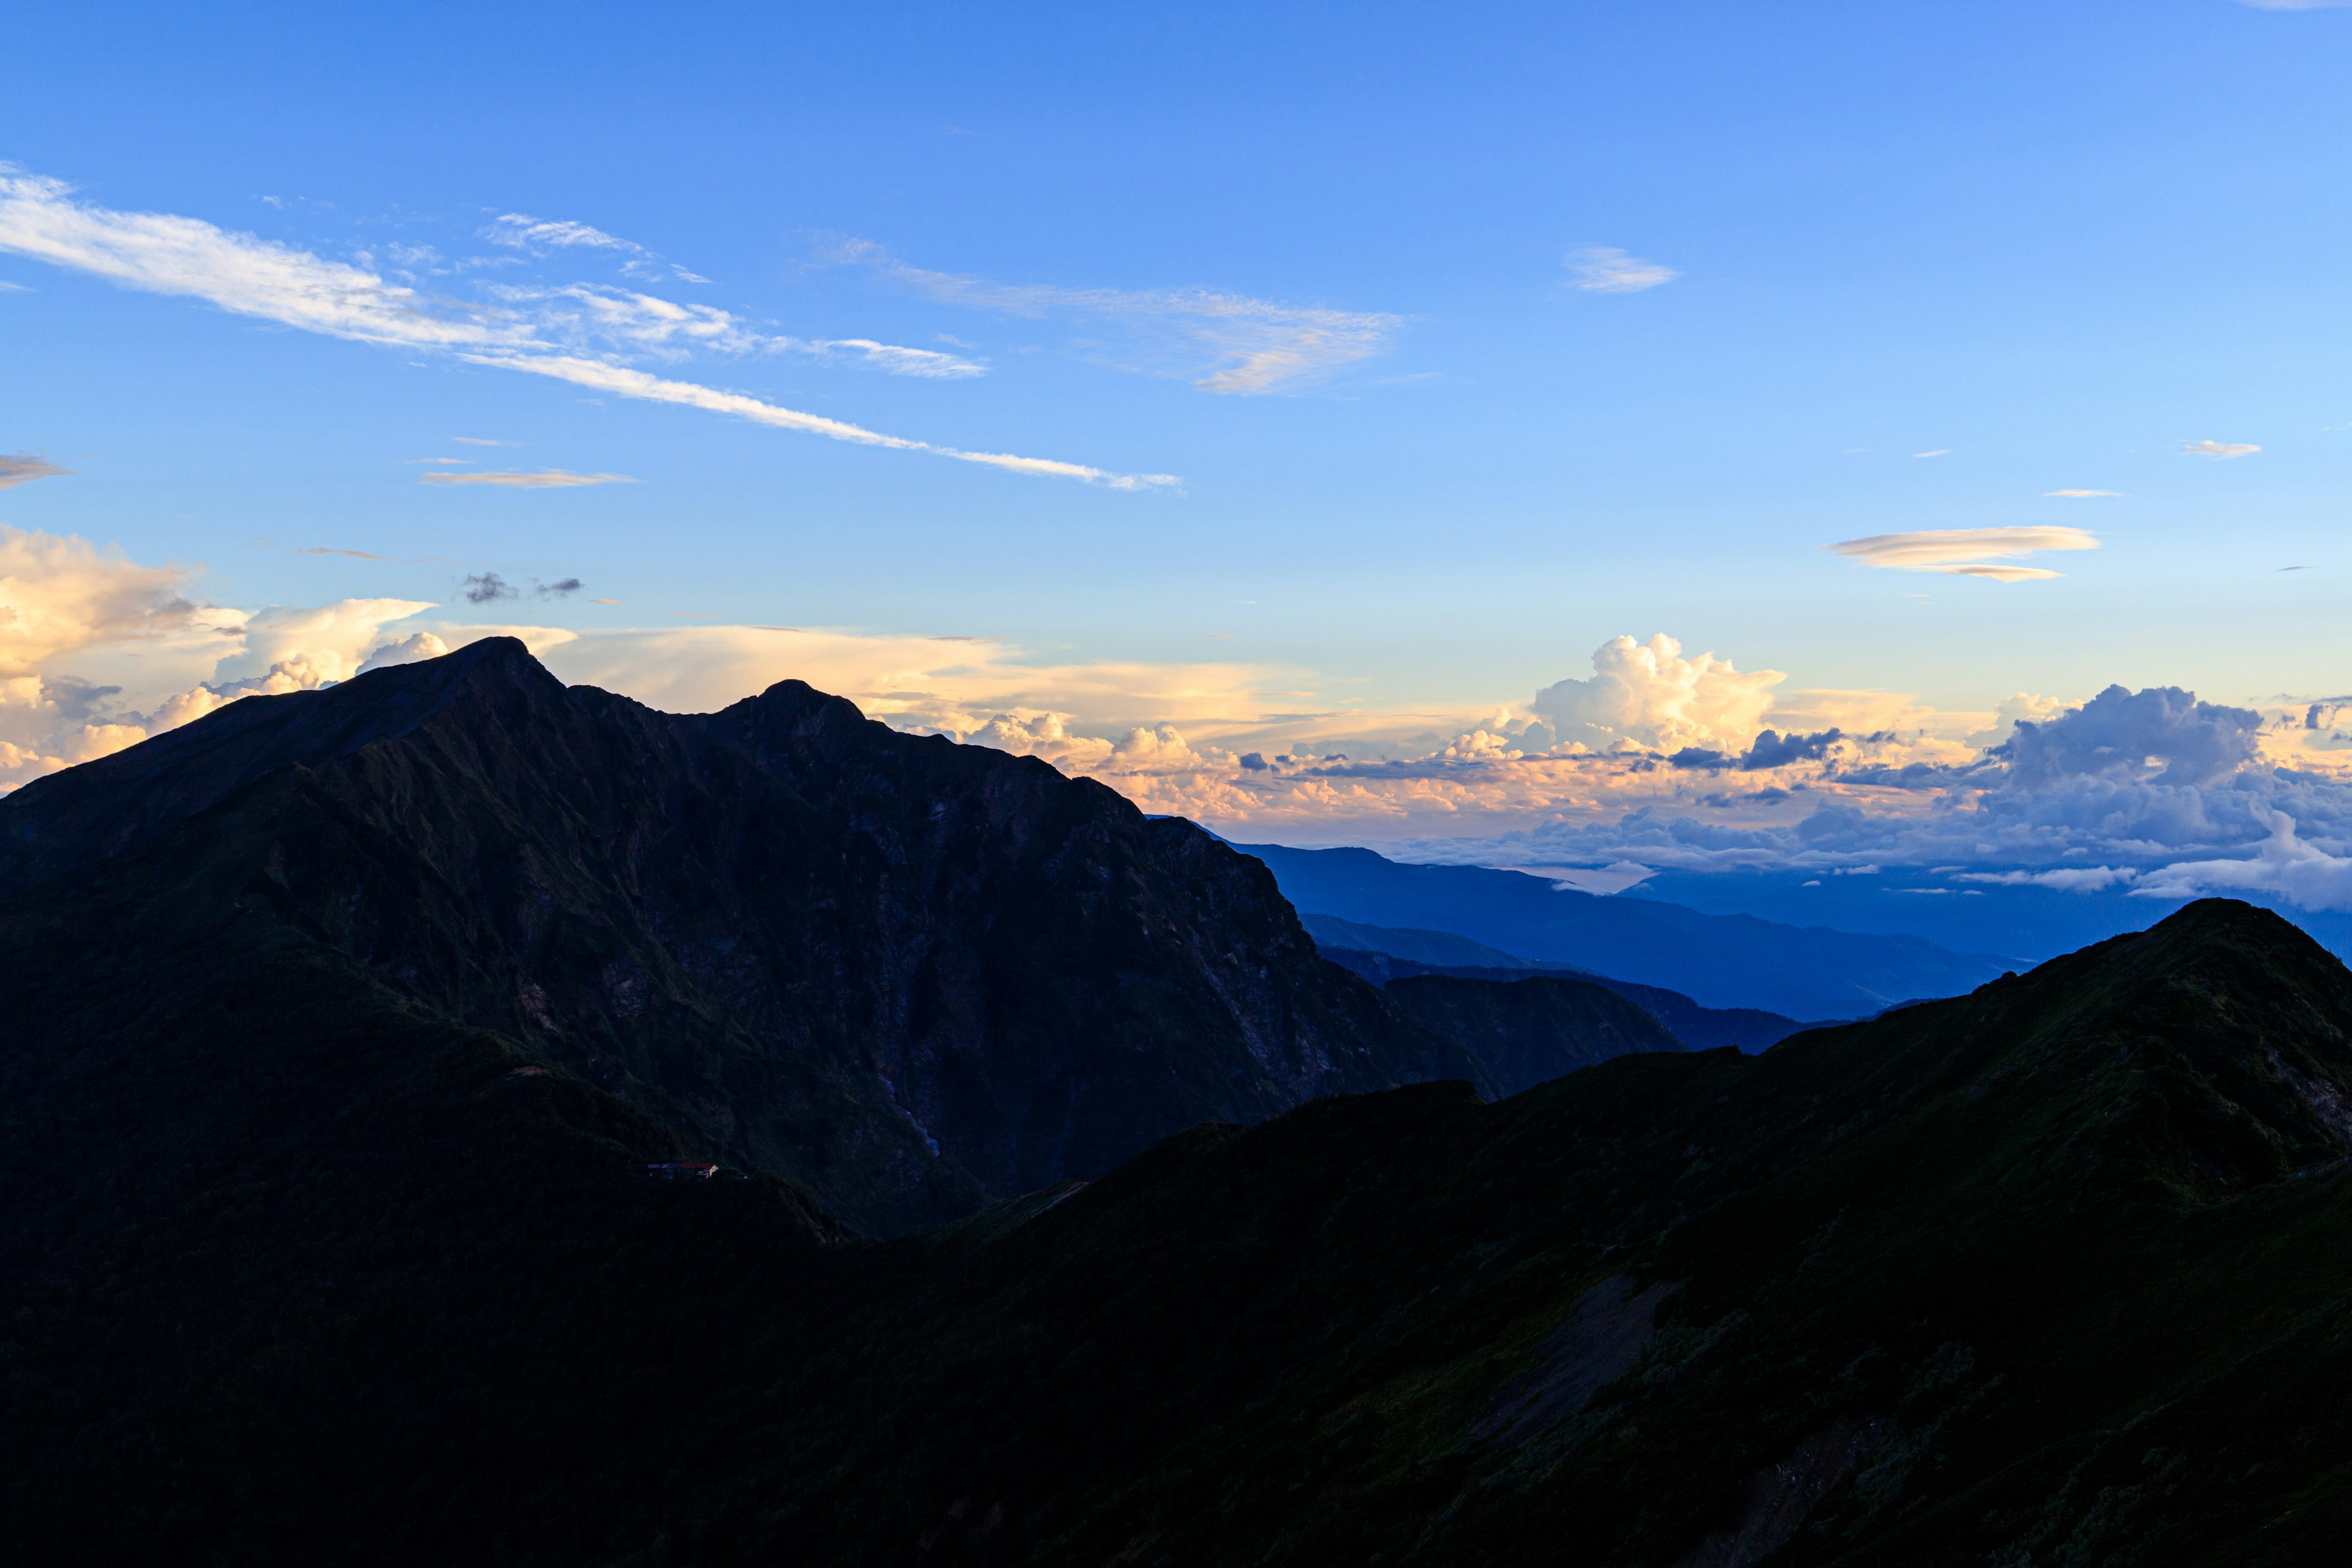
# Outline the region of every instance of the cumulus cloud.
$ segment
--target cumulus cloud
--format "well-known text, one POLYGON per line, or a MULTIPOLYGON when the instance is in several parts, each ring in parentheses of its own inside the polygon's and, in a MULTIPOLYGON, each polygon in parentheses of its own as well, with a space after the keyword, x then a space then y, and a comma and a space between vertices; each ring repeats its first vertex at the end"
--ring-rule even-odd
POLYGON ((447 644, 440 637, 429 632, 418 632, 399 640, 385 642, 365 657, 355 674, 364 674, 374 669, 410 663, 440 657, 449 651, 447 644))
POLYGON ((2096 537, 2080 529, 2059 526, 2024 526, 1967 530, 1930 531, 1870 536, 1829 545, 1829 551, 1878 568, 1973 576, 2003 582, 2051 579, 2062 574, 2047 569, 2000 563, 2004 558, 2050 552, 2095 550, 2100 546, 2096 537))
POLYGON ((0 489, 6 489, 47 478, 69 476, 72 471, 42 458, 29 454, 0 454, 0 489))
POLYGON ((2011 782, 2025 789, 2044 788, 2068 778, 2151 779, 2162 784, 2206 786, 2256 763, 2262 719, 2257 711, 2204 702, 2179 688, 2154 688, 2134 692, 2116 684, 2082 707, 2041 722, 2017 721, 2012 737, 1993 753, 2009 762, 2011 782))
POLYGON ((81 540, 0 528, 0 789, 13 788, 42 774, 112 752, 249 694, 304 689, 354 675, 370 651, 386 640, 384 626, 431 606, 413 600, 352 600, 316 608, 271 607, 257 611, 192 603, 187 572, 143 566, 81 540))
MULTIPOLYGON (((1158 346, 1160 357, 1196 362, 1204 353, 1212 363, 1205 370, 1195 362, 1183 371, 1198 390, 1222 395, 1257 395, 1295 392, 1323 382, 1344 368, 1384 353, 1405 321, 1397 315, 1297 305, 1200 289, 1160 291, 1066 288, 1042 284, 1011 284, 912 267, 874 243, 852 238, 832 248, 827 260, 865 266, 933 300, 967 308, 1032 318, 1067 315, 1175 337, 1176 344, 1158 346)), ((1133 345, 1150 358, 1153 343, 1133 345)))
POLYGON ((1710 652, 1685 659, 1676 640, 1660 633, 1645 644, 1622 635, 1605 643, 1592 655, 1592 677, 1562 680, 1538 692, 1530 705, 1559 745, 1604 750, 1629 745, 1664 751, 1693 747, 1720 750, 1748 744, 1771 703, 1770 689, 1785 679, 1783 673, 1767 669, 1742 673, 1710 652))
POLYGON ((1642 291, 1668 283, 1680 275, 1675 269, 1659 263, 1644 260, 1614 247, 1581 246, 1570 249, 1564 259, 1572 287, 1584 291, 1620 293, 1642 291))
POLYGON ((84 540, 0 527, 0 679, 28 678, 54 658, 101 643, 149 637, 184 625, 194 610, 183 595, 188 576, 177 569, 138 566, 115 551, 101 551, 84 540))
POLYGON ((581 474, 559 469, 533 471, 426 472, 419 476, 420 482, 437 485, 473 485, 527 489, 568 488, 610 484, 634 484, 639 481, 630 477, 613 473, 581 474))
POLYGON ((2210 439, 2183 442, 2178 449, 2186 454, 2223 460, 2233 459, 2258 453, 2263 449, 2257 445, 2243 443, 2224 443, 2210 439))
MULTIPOLYGON (((1030 475, 1073 479, 1125 489, 1160 489, 1176 482, 1167 475, 1124 475, 1063 460, 979 453, 879 433, 689 382, 650 375, 632 366, 640 358, 675 360, 689 353, 746 353, 759 349, 801 347, 794 340, 767 337, 725 311, 598 285, 496 286, 472 300, 425 294, 362 266, 327 259, 306 250, 178 216, 117 211, 78 200, 67 184, 0 164, 0 252, 20 254, 138 290, 205 300, 224 310, 338 338, 412 352, 445 353, 483 366, 533 373, 620 395, 705 409, 784 428, 890 449, 924 452, 1030 475)), ((546 226, 514 214, 522 237, 546 226)), ((556 225, 563 234, 599 235, 585 226, 556 225)), ((541 236, 541 246, 591 244, 541 236)))

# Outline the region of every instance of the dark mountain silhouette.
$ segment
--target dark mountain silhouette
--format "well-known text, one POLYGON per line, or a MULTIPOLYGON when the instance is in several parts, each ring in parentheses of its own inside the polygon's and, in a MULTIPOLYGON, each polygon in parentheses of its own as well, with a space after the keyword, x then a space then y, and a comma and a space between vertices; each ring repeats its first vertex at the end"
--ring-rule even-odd
MULTIPOLYGON (((1641 1050, 1490 1102, 1467 1080, 1338 1095, 1177 1131, 1097 1179, 985 1190, 950 1140, 1028 1150, 1023 1117, 958 1110, 933 1178, 879 1189, 961 1216, 926 1233, 866 1240, 764 1152, 829 1180, 915 1169, 899 1103, 859 1086, 952 1039, 982 1085, 1141 1080, 1095 1054, 1141 1058, 1164 1099, 1077 1098, 1176 1115, 1219 1072, 1244 1113, 1295 1092, 1307 1037, 1399 1073, 1457 1060, 1491 1092, 1496 1072, 1320 960, 1248 860, 1018 759, 894 736, 803 688, 688 721, 553 684, 511 644, 298 700, 266 700, 0 802, 0 1556, 41 1563, 1207 1563, 1633 1564, 2279 1563, 2333 1562, 2352 1508, 2352 972, 2276 915, 2222 900, 1959 995, 1790 1037, 1767 1052, 1641 1050), (924 1028, 875 1010, 952 950, 924 1028), (741 1179, 652 1180, 679 1159, 723 1158, 741 1179)), ((1630 1037, 1640 1016, 1610 993, 1558 977, 1454 990, 1442 976, 1424 1011, 1464 1037, 1514 1041, 1505 999, 1552 997, 1630 1037)))
POLYGON ((1595 896, 1516 871, 1393 862, 1366 848, 1298 849, 1275 845, 1236 845, 1271 868, 1286 897, 1303 912, 1377 927, 1450 933, 1534 963, 1564 964, 1617 980, 1675 990, 1709 1007, 1759 1009, 1808 1021, 1860 1018, 1906 999, 1958 994, 2022 963, 1992 954, 1957 953, 1908 935, 1868 935, 1775 923, 1746 915, 1712 915, 1654 899, 1595 896))
POLYGON ((380 670, 325 691, 249 700, 114 756, 35 783, 0 802, 0 894, 41 895, 110 870, 113 886, 332 952, 352 977, 506 1038, 654 1118, 697 1156, 790 1178, 856 1227, 884 1234, 953 1217, 992 1199, 1106 1170, 1164 1135, 1204 1120, 1255 1121, 1315 1096, 1451 1076, 1486 1081, 1474 1056, 1403 1021, 1356 977, 1322 962, 1264 868, 1181 820, 1150 820, 1112 792, 1031 759, 898 733, 794 681, 711 715, 668 716, 594 689, 564 689, 510 638, 491 638, 431 662, 380 670))
POLYGON ((1654 1014, 1601 985, 1565 977, 1534 976, 1504 980, 1431 974, 1395 979, 1384 985, 1383 995, 1402 1012, 1435 1034, 1461 1042, 1478 1056, 1497 1094, 1513 1095, 1580 1068, 1632 1052, 1681 1050, 1685 1047, 1654 1014))
POLYGON ((1794 1037, 1771 1051, 1630 1054, 1490 1105, 1458 1083, 1320 1100, 1254 1128, 1197 1127, 1087 1186, 1063 1183, 922 1237, 855 1243, 778 1182, 648 1182, 668 1130, 498 1036, 448 1022, 387 984, 355 993, 340 957, 283 927, 199 918, 102 869, 71 912, 12 904, 6 934, 47 960, 9 1025, 0 1237, 0 1541, 25 1562, 634 1563, 683 1562, 1633 1563, 2326 1563, 2352 1518, 2352 973, 2283 920, 2219 900, 1967 995, 1794 1037))
POLYGON ((1649 1011, 1687 1047, 1704 1050, 1726 1046, 1759 1052, 1807 1026, 1793 1019, 1758 1009, 1704 1007, 1682 993, 1594 974, 1566 964, 1536 964, 1444 932, 1371 927, 1323 915, 1307 914, 1300 917, 1324 956, 1383 987, 1396 978, 1436 973, 1462 979, 1507 982, 1548 975, 1565 975, 1606 987, 1649 1011))

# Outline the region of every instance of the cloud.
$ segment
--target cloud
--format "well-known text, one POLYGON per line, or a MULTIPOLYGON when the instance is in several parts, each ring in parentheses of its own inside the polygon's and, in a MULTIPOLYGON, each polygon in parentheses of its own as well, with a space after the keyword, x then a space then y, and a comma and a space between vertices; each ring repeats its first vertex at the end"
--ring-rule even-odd
POLYGON ((2181 443, 2179 448, 2182 453, 2223 460, 2232 459, 2259 453, 2263 448, 2257 445, 2243 443, 2224 443, 2208 439, 2181 443))
POLYGON ((2296 819, 2281 811, 2263 809, 2261 814, 2272 830, 2253 857, 2176 862, 2147 874, 2133 890, 2136 896, 2156 899, 2187 899, 2212 893, 2267 893, 2308 910, 2352 910, 2352 857, 2334 855, 2298 838, 2296 819))
POLYGON ((867 365, 897 374, 932 379, 962 379, 984 375, 985 365, 964 357, 942 352, 892 345, 866 339, 827 340, 814 346, 825 351, 853 350, 867 365))
POLYGON ((1878 568, 1970 576, 2003 582, 2051 579, 2062 574, 2047 569, 1989 563, 1979 557, 2000 558, 2045 552, 2093 550, 2100 547, 2096 537, 2080 529, 2057 526, 2028 526, 1968 530, 1931 531, 1870 536, 1825 546, 1832 552, 1878 568))
POLYGON ((1768 669, 1742 673, 1710 652, 1685 659, 1679 642, 1660 633, 1644 645, 1624 635, 1604 643, 1592 656, 1592 677, 1559 682, 1538 692, 1530 706, 1559 746, 1580 746, 1596 751, 1631 745, 1659 750, 1695 748, 1721 750, 1746 744, 1771 703, 1770 689, 1786 679, 1782 673, 1768 669))
POLYGON ((463 597, 470 604, 479 605, 505 598, 519 597, 518 591, 509 584, 495 571, 469 575, 464 580, 463 597))
POLYGON ((29 454, 0 454, 0 489, 11 488, 47 478, 69 476, 73 472, 42 458, 29 454))
POLYGON ((863 265, 940 302, 1024 317, 1076 316, 1173 332, 1184 346, 1176 357, 1196 361, 1204 351, 1216 365, 1202 374, 1197 362, 1187 370, 1196 389, 1220 395, 1257 395, 1295 392, 1320 383, 1345 367, 1384 353, 1405 321, 1401 316, 1288 304, 1204 289, 1148 291, 1001 283, 909 266, 872 242, 852 239, 835 247, 825 258, 835 263, 863 265))
POLYGON ((1643 291, 1671 281, 1680 275, 1674 268, 1635 258, 1621 248, 1598 246, 1580 246, 1568 251, 1563 262, 1571 274, 1571 287, 1586 291, 1618 293, 1643 291))
POLYGON ((625 396, 689 406, 855 444, 927 452, 1013 471, 1075 479, 1117 489, 1135 490, 1175 487, 1182 482, 1176 476, 1161 474, 1122 474, 1082 465, 1003 454, 975 453, 878 433, 848 423, 783 408, 750 396, 654 375, 633 368, 570 356, 536 356, 526 358, 482 358, 479 363, 499 364, 625 396))
POLYGON ((374 669, 440 657, 450 650, 442 638, 429 632, 419 632, 402 639, 383 644, 367 656, 355 673, 363 674, 374 669))
POLYGON ((253 692, 302 689, 352 675, 386 625, 431 606, 410 600, 353 600, 313 609, 268 608, 255 611, 191 603, 185 571, 142 566, 82 540, 0 528, 0 790, 121 749, 253 692))
POLYGON ((513 441, 460 436, 450 437, 455 443, 486 447, 507 447, 517 446, 520 444, 513 441))
POLYGON ((1966 872, 1955 874, 1954 881, 2008 886, 2034 886, 2067 891, 2101 891, 2115 886, 2127 885, 2140 875, 2132 868, 2091 867, 2065 868, 2039 872, 2018 870, 1997 872, 1966 872))
POLYGON ((2046 499, 2074 499, 2118 498, 2124 493, 2103 489, 2063 489, 2042 493, 2046 499))
POLYGON ((100 643, 148 638, 184 626, 193 608, 183 595, 188 576, 177 569, 138 566, 117 552, 103 552, 83 540, 18 530, 0 524, 0 679, 31 677, 47 661, 100 643))
POLYGON ((483 237, 493 243, 516 248, 585 247, 646 254, 644 247, 579 222, 537 219, 525 215, 507 214, 497 217, 483 232, 483 237))
POLYGON ((529 489, 568 488, 610 484, 633 484, 641 482, 630 477, 610 473, 582 474, 558 469, 534 471, 428 472, 419 475, 420 483, 437 485, 484 485, 495 487, 529 489))
POLYGON ((1939 448, 1922 451, 1912 454, 1914 458, 1930 458, 1951 455, 1952 449, 1947 448, 1939 448))
POLYGON ((583 586, 582 581, 576 577, 568 577, 553 583, 536 585, 534 592, 542 597, 564 597, 580 591, 583 586))
POLYGON ((740 353, 794 342, 763 337, 725 311, 594 285, 492 289, 483 300, 429 297, 360 267, 188 217, 117 211, 78 201, 65 183, 0 165, 0 251, 24 255, 142 291, 201 299, 233 313, 376 346, 451 353, 475 364, 536 374, 623 395, 730 414, 770 425, 892 449, 928 452, 1025 474, 1074 479, 1133 491, 1173 485, 1171 475, 1121 475, 1062 460, 978 453, 866 431, 851 425, 631 368, 635 357, 677 358, 692 352, 740 353))
POLYGON ((2203 702, 2179 688, 2151 688, 2135 693, 2114 684, 2082 707, 2041 722, 2018 721, 2012 737, 1994 752, 2009 763, 2011 784, 2027 789, 2045 788, 2069 778, 2150 778, 2164 784, 2209 785, 2256 763, 2263 716, 2253 710, 2203 702))

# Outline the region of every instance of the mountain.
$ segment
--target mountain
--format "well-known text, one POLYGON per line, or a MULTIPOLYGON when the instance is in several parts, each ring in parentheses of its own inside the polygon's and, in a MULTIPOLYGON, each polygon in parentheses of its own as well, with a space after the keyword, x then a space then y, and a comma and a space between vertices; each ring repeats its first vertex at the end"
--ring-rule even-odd
POLYGON ((1684 1048, 1705 1050, 1727 1047, 1757 1053, 1809 1026, 1791 1019, 1756 1009, 1706 1009, 1678 993, 1583 973, 1566 967, 1503 967, 1431 965, 1382 952, 1323 946, 1319 950, 1326 958, 1383 987, 1402 979, 1429 975, 1503 984, 1536 978, 1570 977, 1608 990, 1640 1007, 1666 1027, 1684 1048))
MULTIPOLYGON (((1107 1170, 1165 1135, 1204 1121, 1256 1121, 1319 1095, 1448 1077, 1486 1081, 1474 1056, 1406 1022, 1357 977, 1322 961, 1263 867, 1181 820, 1150 820, 1111 791, 1030 759, 897 732, 795 681, 711 715, 667 716, 601 690, 563 688, 510 638, 489 638, 430 662, 378 670, 327 690, 248 700, 113 756, 35 782, 0 802, 0 895, 15 921, 2 991, 21 999, 87 967, 59 921, 112 909, 131 985, 175 1006, 195 931, 233 968, 248 950, 301 952, 328 1011, 401 1005, 508 1040, 530 1061, 606 1092, 669 1132, 686 1154, 786 1179, 854 1229, 887 1235, 956 1217, 994 1199, 1107 1170)), ((18 1049, 37 1052, 44 1022, 17 1003, 18 1049)))
POLYGON ((1477 968, 1531 973, 1549 969, 1573 972, 1573 965, 1538 963, 1446 931, 1372 927, 1324 913, 1301 912, 1301 921, 1320 948, 1386 953, 1434 968, 1477 968))
POLYGON ((1383 986, 1398 977, 1438 973, 1465 979, 1509 982, 1546 974, 1567 974, 1604 986, 1651 1012, 1688 1047, 1704 1049, 1726 1046, 1758 1052, 1806 1026, 1793 1019, 1755 1008, 1705 1008, 1684 994, 1595 974, 1564 964, 1534 964, 1450 933, 1368 926, 1321 914, 1303 914, 1300 918, 1324 956, 1383 986))
POLYGON ((339 954, 286 927, 209 919, 104 868, 70 900, 7 906, 8 937, 39 941, 44 965, 11 972, 5 1121, 0 1121, 0 1541, 18 1560, 634 1564, 676 1563, 1654 1564, 2315 1563, 2335 1560, 2352 1503, 2352 972, 2279 918, 2221 900, 1960 996, 1793 1037, 1772 1050, 1628 1054, 1491 1104, 1460 1083, 1320 1099, 1251 1128, 1212 1123, 1175 1135, 1089 1185, 1067 1182, 887 1244, 848 1239, 783 1183, 647 1181, 667 1129, 504 1037, 449 1021, 389 984, 354 992, 339 954))
POLYGON ((1991 954, 1954 952, 1912 936, 1853 934, 1820 927, 1782 925, 1744 915, 1711 915, 1656 900, 1593 896, 1516 871, 1392 862, 1364 847, 1310 850, 1271 845, 1236 845, 1270 867, 1286 897, 1301 910, 1367 925, 1447 932, 1538 963, 1555 963, 1685 994, 1707 1007, 1756 1008, 1809 1021, 1855 1018, 1913 997, 1953 995, 2023 963, 1991 954))
POLYGON ((1600 984, 1566 977, 1535 976, 1505 981, 1430 974, 1393 979, 1383 987, 1383 996, 1406 1016, 1439 1036, 1460 1042, 1478 1057, 1497 1093, 1509 1096, 1597 1062, 1633 1052, 1682 1050, 1685 1046, 1651 1012, 1600 984))

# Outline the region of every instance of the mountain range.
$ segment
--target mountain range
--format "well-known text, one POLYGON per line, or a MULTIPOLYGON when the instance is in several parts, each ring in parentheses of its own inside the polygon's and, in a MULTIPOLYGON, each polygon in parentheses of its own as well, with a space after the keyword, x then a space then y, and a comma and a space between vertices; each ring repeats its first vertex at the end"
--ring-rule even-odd
POLYGON ((2027 963, 1994 954, 1956 952, 1912 935, 1860 933, 1784 924, 1743 914, 1708 914, 1655 898, 1601 897, 1515 870, 1395 862, 1362 847, 1313 849, 1257 844, 1236 846, 1271 868, 1286 897, 1305 914, 1331 916, 1358 924, 1447 932, 1538 963, 1555 963, 1686 994, 1709 1008, 1753 1008, 1807 1021, 1851 1020, 1916 998, 1955 994, 2027 963))
POLYGON ((896 735, 803 686, 687 719, 552 682, 516 644, 477 648, 299 697, 256 700, 0 801, 0 1542, 10 1560, 47 1563, 1118 1564, 2294 1564, 2334 1561, 2352 1503, 2352 971, 2276 914, 2221 900, 1954 996, 1740 1050, 1690 1050, 1624 995, 1573 976, 1361 978, 1327 962, 1251 858, 1022 759, 896 735))
POLYGON ((1300 918, 1325 957, 1382 986, 1399 978, 1434 974, 1462 979, 1508 982, 1536 977, 1572 978, 1612 990, 1652 1014, 1687 1047, 1702 1049, 1726 1046, 1758 1052, 1805 1027, 1794 1019, 1757 1009, 1705 1007, 1680 993, 1591 973, 1569 965, 1538 965, 1450 933, 1367 926, 1326 915, 1307 914, 1300 918))
MULTIPOLYGON (((0 897, 25 914, 11 934, 18 996, 48 995, 78 972, 61 921, 108 921, 115 944, 168 955, 121 982, 134 996, 210 981, 184 973, 186 952, 293 944, 361 990, 499 1036, 531 1062, 572 1075, 656 1121, 697 1157, 786 1178, 861 1233, 895 1235, 1065 1179, 1097 1175, 1162 1137, 1203 1121, 1253 1122, 1320 1095, 1452 1077, 1495 1088, 1475 1050, 1417 1024, 1347 971, 1323 962, 1263 866, 1183 821, 1148 818, 1113 792, 1028 758, 898 733, 794 681, 712 715, 669 716, 592 688, 564 689, 512 638, 488 638, 440 659, 376 671, 329 690, 250 700, 111 757, 38 781, 0 802, 0 897)), ((1606 1047, 1573 1039, 1550 1077, 1606 1047)))

